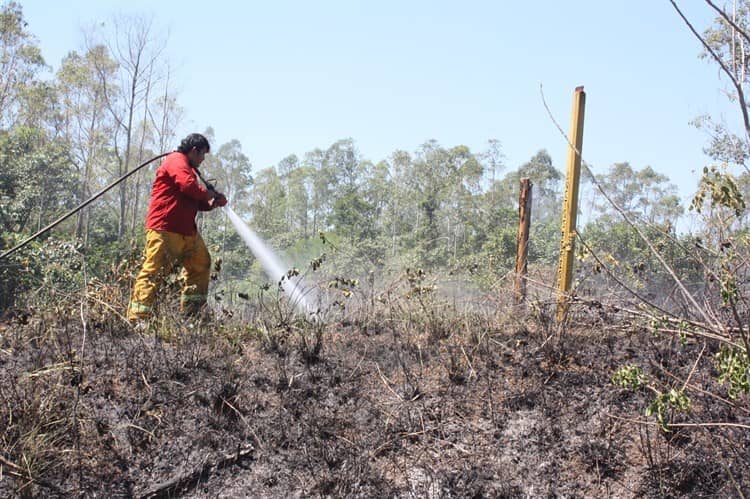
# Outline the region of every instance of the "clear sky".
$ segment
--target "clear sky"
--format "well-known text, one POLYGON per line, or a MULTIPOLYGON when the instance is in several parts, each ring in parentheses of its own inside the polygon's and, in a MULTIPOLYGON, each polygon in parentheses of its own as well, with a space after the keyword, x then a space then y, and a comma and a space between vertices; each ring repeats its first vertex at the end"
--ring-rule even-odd
MULTIPOLYGON (((463 144, 478 152, 486 149, 488 139, 500 140, 509 171, 518 167, 541 149, 547 149, 557 169, 565 170, 566 143, 544 109, 540 87, 556 119, 568 132, 574 88, 583 84, 587 95, 583 156, 598 174, 614 163, 627 161, 638 170, 648 165, 670 177, 685 198, 694 192, 701 168, 710 161, 702 151, 709 137, 688 123, 699 115, 708 113, 736 127, 741 117, 721 93, 727 79, 720 79, 717 66, 698 58, 701 48, 667 0, 589 0, 524 2, 501 0, 322 0, 318 1, 164 0, 20 0, 29 30, 38 38, 46 61, 55 71, 66 52, 83 48, 82 26, 108 21, 116 14, 152 15, 155 25, 168 35, 168 58, 175 69, 179 100, 187 115, 179 135, 213 126, 218 144, 238 138, 256 170, 276 164, 286 156, 327 147, 340 138, 353 138, 363 158, 377 162, 398 149, 412 152, 430 138, 447 147, 463 144)), ((715 16, 705 3, 685 0, 678 2, 701 32, 715 16)))

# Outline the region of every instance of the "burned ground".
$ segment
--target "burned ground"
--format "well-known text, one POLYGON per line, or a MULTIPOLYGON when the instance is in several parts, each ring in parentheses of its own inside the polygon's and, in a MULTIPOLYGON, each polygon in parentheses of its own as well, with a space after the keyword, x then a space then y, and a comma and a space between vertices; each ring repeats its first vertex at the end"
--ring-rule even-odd
POLYGON ((6 318, 0 335, 0 418, 3 427, 0 496, 230 497, 557 497, 738 497, 749 493, 750 410, 746 394, 732 401, 717 383, 711 346, 701 341, 653 334, 618 321, 582 317, 574 328, 552 329, 530 316, 501 322, 467 314, 438 326, 404 316, 372 315, 365 320, 333 321, 321 328, 322 350, 311 351, 299 329, 289 327, 271 339, 237 320, 192 327, 183 322, 168 335, 156 327, 139 334, 116 320, 80 322, 72 309, 50 314, 6 318), (686 387, 691 403, 689 411, 669 410, 667 432, 643 412, 655 396, 647 389, 625 390, 610 381, 617 367, 634 364, 663 386, 686 387), (707 422, 722 422, 722 426, 689 426, 707 422))

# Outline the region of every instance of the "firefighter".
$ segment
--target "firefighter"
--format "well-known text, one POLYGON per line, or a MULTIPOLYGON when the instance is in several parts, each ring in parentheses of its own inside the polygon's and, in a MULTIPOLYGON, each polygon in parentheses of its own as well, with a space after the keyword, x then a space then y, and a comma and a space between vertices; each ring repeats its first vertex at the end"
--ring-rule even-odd
POLYGON ((142 324, 150 315, 162 279, 177 265, 183 266, 181 277, 183 284, 181 299, 181 310, 189 314, 198 314, 206 304, 210 271, 210 256, 202 238, 198 232, 195 220, 198 211, 209 211, 227 204, 226 196, 211 189, 206 189, 198 181, 197 169, 211 149, 208 140, 201 134, 193 133, 184 138, 176 151, 168 155, 157 170, 145 223, 146 233, 145 260, 134 284, 127 314, 128 319, 135 324, 142 324))

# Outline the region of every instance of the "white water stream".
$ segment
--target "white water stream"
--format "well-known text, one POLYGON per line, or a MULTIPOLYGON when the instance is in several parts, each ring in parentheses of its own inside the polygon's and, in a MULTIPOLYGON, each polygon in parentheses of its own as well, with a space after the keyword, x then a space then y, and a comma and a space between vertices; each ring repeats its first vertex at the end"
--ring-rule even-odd
POLYGON ((283 289, 289 297, 290 301, 299 312, 310 313, 314 311, 303 291, 295 282, 286 277, 290 267, 286 266, 254 231, 248 227, 234 211, 227 205, 225 209, 231 222, 248 247, 260 262, 267 275, 276 282, 280 282, 283 289))

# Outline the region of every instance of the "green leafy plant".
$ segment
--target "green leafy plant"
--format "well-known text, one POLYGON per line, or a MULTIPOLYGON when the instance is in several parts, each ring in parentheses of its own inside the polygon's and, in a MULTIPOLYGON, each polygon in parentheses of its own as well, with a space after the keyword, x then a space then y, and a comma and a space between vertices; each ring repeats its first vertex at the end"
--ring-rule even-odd
POLYGON ((689 410, 691 406, 691 402, 689 398, 682 389, 670 389, 666 392, 662 392, 650 385, 648 377, 641 368, 633 364, 628 364, 619 368, 613 375, 611 379, 613 384, 620 387, 631 390, 638 390, 644 387, 649 389, 655 392, 656 396, 647 407, 645 411, 645 416, 648 417, 655 415, 660 429, 665 432, 669 432, 668 414, 670 410, 684 412, 689 410))
POLYGON ((667 413, 670 409, 685 412, 689 410, 691 406, 690 400, 683 390, 678 390, 673 388, 667 392, 658 394, 645 411, 645 416, 655 415, 660 428, 665 432, 670 432, 668 420, 667 413))
POLYGON ((647 377, 641 368, 633 364, 629 364, 619 368, 612 377, 612 383, 620 387, 632 390, 637 390, 647 384, 647 377))
POLYGON ((719 382, 723 384, 729 384, 728 396, 733 399, 738 397, 741 392, 750 393, 750 357, 745 349, 723 345, 716 355, 716 363, 719 374, 719 382))
POLYGON ((715 166, 704 167, 703 174, 699 185, 699 189, 694 198, 691 204, 690 209, 700 214, 702 210, 707 197, 712 206, 722 206, 733 210, 738 218, 745 211, 746 205, 741 192, 733 176, 726 171, 722 172, 715 166))

